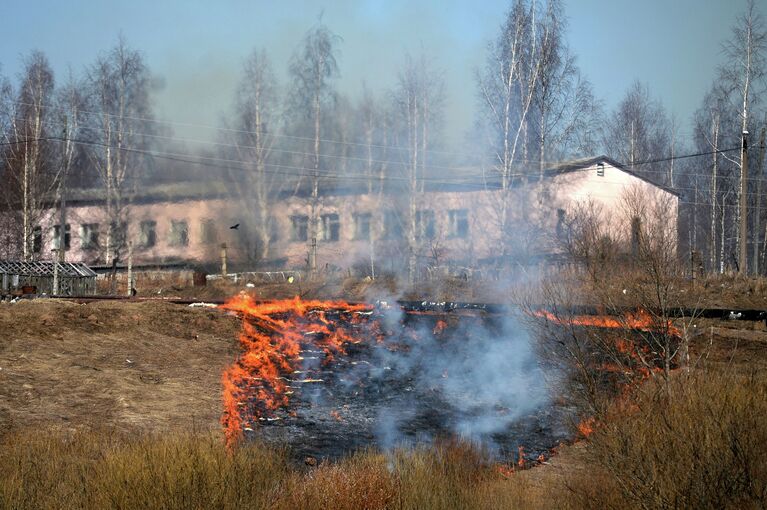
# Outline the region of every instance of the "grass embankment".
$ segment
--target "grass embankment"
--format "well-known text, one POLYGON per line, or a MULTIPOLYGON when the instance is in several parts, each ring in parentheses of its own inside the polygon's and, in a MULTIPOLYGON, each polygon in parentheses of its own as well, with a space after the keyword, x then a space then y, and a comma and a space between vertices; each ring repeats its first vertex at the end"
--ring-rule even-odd
POLYGON ((360 452, 344 460, 304 469, 290 463, 285 452, 258 444, 247 444, 228 454, 217 435, 177 434, 136 436, 87 432, 58 434, 47 431, 22 431, 6 435, 0 444, 0 507, 5 508, 371 508, 636 508, 677 507, 700 508, 763 508, 767 500, 767 379, 762 375, 737 376, 711 371, 706 374, 676 377, 669 390, 648 384, 637 398, 637 408, 617 409, 565 465, 540 467, 505 478, 476 451, 461 443, 445 443, 432 447, 397 453, 360 452))

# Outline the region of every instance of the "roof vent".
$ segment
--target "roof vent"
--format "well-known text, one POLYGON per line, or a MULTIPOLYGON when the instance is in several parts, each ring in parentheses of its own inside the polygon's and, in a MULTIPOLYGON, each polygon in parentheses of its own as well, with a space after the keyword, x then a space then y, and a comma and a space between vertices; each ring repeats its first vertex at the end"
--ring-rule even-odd
POLYGON ((604 167, 604 163, 598 163, 597 166, 597 176, 600 177, 604 177, 605 173, 604 167))

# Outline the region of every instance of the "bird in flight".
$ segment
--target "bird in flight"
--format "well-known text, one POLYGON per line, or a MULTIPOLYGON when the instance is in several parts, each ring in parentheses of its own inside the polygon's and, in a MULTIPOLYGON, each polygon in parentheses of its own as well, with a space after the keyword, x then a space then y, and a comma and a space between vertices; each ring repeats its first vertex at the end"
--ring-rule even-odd
POLYGON ((240 224, 238 223, 229 227, 230 229, 237 230, 239 228, 240 224))

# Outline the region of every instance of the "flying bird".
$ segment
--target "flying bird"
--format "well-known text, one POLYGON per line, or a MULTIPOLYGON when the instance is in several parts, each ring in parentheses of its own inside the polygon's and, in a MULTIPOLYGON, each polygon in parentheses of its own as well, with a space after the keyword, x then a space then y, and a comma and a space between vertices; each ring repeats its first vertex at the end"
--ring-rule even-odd
POLYGON ((229 227, 230 229, 237 230, 239 228, 240 224, 241 223, 238 223, 229 227))

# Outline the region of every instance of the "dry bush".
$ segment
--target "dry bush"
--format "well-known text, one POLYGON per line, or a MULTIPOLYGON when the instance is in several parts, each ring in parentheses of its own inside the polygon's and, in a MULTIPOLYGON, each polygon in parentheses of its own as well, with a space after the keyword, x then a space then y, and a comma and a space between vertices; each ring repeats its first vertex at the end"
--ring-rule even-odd
POLYGON ((688 376, 681 374, 674 378, 671 392, 666 391, 665 386, 649 383, 637 398, 638 410, 620 411, 606 419, 591 439, 586 462, 596 471, 585 478, 571 480, 574 494, 599 508, 764 508, 767 503, 767 429, 764 425, 764 418, 767 414, 767 378, 763 375, 737 375, 711 371, 688 376), (607 490, 593 491, 594 481, 596 477, 606 477, 604 486, 607 490))
POLYGON ((362 508, 373 510, 391 508, 396 498, 397 489, 394 478, 388 467, 388 459, 383 455, 372 452, 361 452, 337 463, 326 463, 305 473, 293 473, 281 491, 281 497, 275 503, 275 508, 288 510, 298 508, 332 508, 340 510, 354 510, 362 508))

